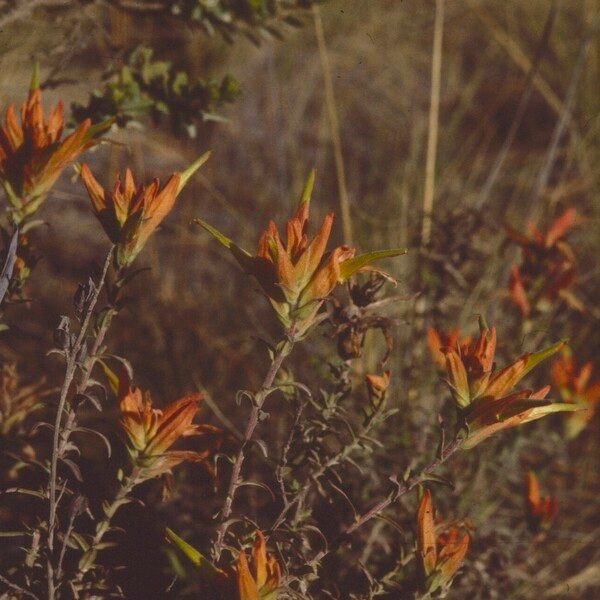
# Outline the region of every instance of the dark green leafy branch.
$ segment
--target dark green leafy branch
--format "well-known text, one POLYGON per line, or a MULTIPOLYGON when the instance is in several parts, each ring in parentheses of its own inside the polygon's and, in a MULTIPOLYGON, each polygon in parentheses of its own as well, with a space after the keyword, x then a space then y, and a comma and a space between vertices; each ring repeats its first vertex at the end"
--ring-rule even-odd
POLYGON ((119 68, 115 65, 110 66, 104 75, 105 87, 92 91, 86 105, 76 103, 72 105, 73 116, 79 123, 88 117, 95 123, 113 119, 121 128, 131 121, 141 121, 148 116, 157 124, 168 118, 175 134, 184 134, 195 139, 203 122, 221 119, 215 112, 224 105, 233 102, 239 95, 239 83, 230 75, 224 76, 221 81, 190 76, 187 72, 177 69, 170 61, 154 60, 152 48, 140 46, 129 55, 125 65, 119 68))

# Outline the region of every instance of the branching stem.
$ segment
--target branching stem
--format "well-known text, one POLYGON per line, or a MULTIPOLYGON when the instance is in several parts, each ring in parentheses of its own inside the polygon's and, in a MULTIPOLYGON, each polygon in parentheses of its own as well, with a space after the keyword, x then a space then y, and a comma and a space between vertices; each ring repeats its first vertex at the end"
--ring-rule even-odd
POLYGON ((245 458, 245 452, 248 444, 252 438, 256 427, 260 419, 261 410, 266 399, 271 391, 274 380, 285 359, 291 352, 293 345, 292 337, 287 337, 278 347, 273 357, 260 389, 253 397, 253 405, 245 429, 241 445, 235 458, 228 486, 227 494, 220 515, 220 524, 217 530, 217 537, 214 549, 215 558, 218 560, 223 549, 225 537, 228 527, 227 519, 231 514, 235 496, 240 480, 242 466, 245 458))

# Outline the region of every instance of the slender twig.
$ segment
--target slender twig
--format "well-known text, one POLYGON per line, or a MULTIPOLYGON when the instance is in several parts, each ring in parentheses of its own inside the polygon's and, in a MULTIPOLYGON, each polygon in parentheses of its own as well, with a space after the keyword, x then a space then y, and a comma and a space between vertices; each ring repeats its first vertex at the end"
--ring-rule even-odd
POLYGON ((259 390, 252 398, 252 408, 245 429, 243 439, 233 464, 226 497, 220 513, 220 524, 217 530, 217 537, 214 548, 215 559, 218 560, 223 549, 225 537, 228 527, 227 519, 231 515, 234 498, 239 484, 242 466, 245 458, 245 452, 248 444, 252 438, 256 427, 260 419, 261 410, 266 399, 271 392, 274 380, 285 359, 291 351, 293 344, 293 338, 289 337, 278 346, 273 356, 270 366, 259 390))
POLYGON ((325 40, 320 10, 319 6, 315 4, 313 10, 316 37, 324 82, 325 101, 328 117, 333 148, 337 180, 340 198, 340 208, 344 243, 351 245, 353 237, 352 224, 347 187, 339 124, 337 115, 331 68, 325 40))
POLYGON ((439 112, 441 81, 442 49, 444 14, 444 0, 436 0, 431 76, 431 94, 428 129, 428 137, 425 172, 425 181, 423 202, 422 245, 427 246, 431 237, 432 216, 435 186, 435 174, 438 139, 439 112))
POLYGON ((426 480, 427 476, 434 471, 457 451, 460 446, 461 440, 456 436, 439 454, 433 461, 418 473, 410 477, 405 481, 399 484, 397 488, 390 494, 372 507, 349 526, 331 547, 329 551, 333 551, 346 541, 350 535, 380 513, 394 502, 401 496, 407 493, 426 480))
POLYGON ((10 581, 0 574, 0 581, 9 588, 27 597, 35 600, 39 600, 38 596, 26 590, 20 586, 10 581))
POLYGON ((49 555, 47 562, 48 584, 48 594, 49 600, 53 599, 55 594, 54 573, 51 554, 54 548, 54 535, 58 502, 56 497, 57 485, 57 474, 62 426, 63 413, 66 407, 68 394, 78 365, 77 360, 84 342, 93 312, 105 282, 107 273, 113 256, 113 247, 108 252, 100 279, 91 298, 77 338, 73 347, 69 349, 65 371, 65 375, 61 391, 54 425, 51 464, 48 491, 49 497, 48 544, 49 555))

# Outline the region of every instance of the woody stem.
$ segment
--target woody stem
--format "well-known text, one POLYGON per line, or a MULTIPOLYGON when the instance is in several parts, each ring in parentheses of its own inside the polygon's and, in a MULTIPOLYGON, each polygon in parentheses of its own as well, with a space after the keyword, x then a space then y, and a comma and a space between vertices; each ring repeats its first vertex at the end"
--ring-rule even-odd
POLYGON ((79 333, 73 346, 68 353, 64 379, 60 394, 54 425, 51 464, 48 488, 49 508, 48 533, 47 542, 49 554, 47 561, 48 593, 49 600, 53 600, 55 596, 54 570, 52 556, 54 548, 54 539, 58 501, 57 500, 57 474, 60 455, 61 440, 64 434, 62 426, 63 413, 67 404, 67 399, 78 365, 77 361, 85 340, 93 312, 105 282, 107 273, 112 259, 113 247, 107 254, 100 279, 89 302, 79 333))
POLYGON ((294 343, 292 337, 287 337, 277 348, 259 391, 253 397, 253 404, 244 432, 240 447, 234 461, 225 500, 220 513, 220 523, 217 530, 217 537, 214 549, 216 560, 218 560, 223 549, 225 537, 228 527, 227 519, 231 514, 235 496, 239 483, 246 449, 253 436, 256 427, 259 422, 263 405, 271 390, 275 378, 285 359, 290 353, 294 343))

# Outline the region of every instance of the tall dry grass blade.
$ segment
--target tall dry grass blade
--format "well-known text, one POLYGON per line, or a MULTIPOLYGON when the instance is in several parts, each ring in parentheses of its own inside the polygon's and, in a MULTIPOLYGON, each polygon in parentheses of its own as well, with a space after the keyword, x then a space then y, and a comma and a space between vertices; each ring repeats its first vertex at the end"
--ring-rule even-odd
POLYGON ((557 15, 557 0, 554 0, 551 5, 541 37, 530 69, 527 75, 525 86, 514 118, 507 136, 485 183, 482 192, 475 204, 476 208, 481 209, 488 201, 492 190, 498 176, 507 157, 521 123, 525 114, 534 86, 534 82, 538 72, 541 61, 548 45, 548 41, 557 15))
POLYGON ((324 35, 322 20, 319 7, 314 5, 313 10, 315 29, 320 61, 323 74, 326 106, 330 128, 331 139, 333 147, 338 187, 343 236, 344 244, 352 245, 353 235, 351 217, 342 148, 339 124, 337 115, 331 68, 324 35))
POLYGON ((439 119, 439 110, 441 79, 442 48, 444 13, 444 0, 436 0, 436 4, 432 58, 431 83, 431 94, 428 129, 428 138, 425 173, 425 181, 423 203, 423 217, 421 241, 423 245, 428 245, 431 236, 432 216, 435 187, 435 175, 439 119))
POLYGON ((564 108, 560 117, 554 129, 549 147, 544 164, 540 172, 532 195, 530 200, 529 211, 535 210, 537 204, 541 197, 545 192, 556 158, 558 148, 567 127, 570 122, 580 80, 586 61, 589 45, 596 35, 600 24, 600 10, 595 17, 589 31, 582 41, 579 53, 565 97, 564 108))

